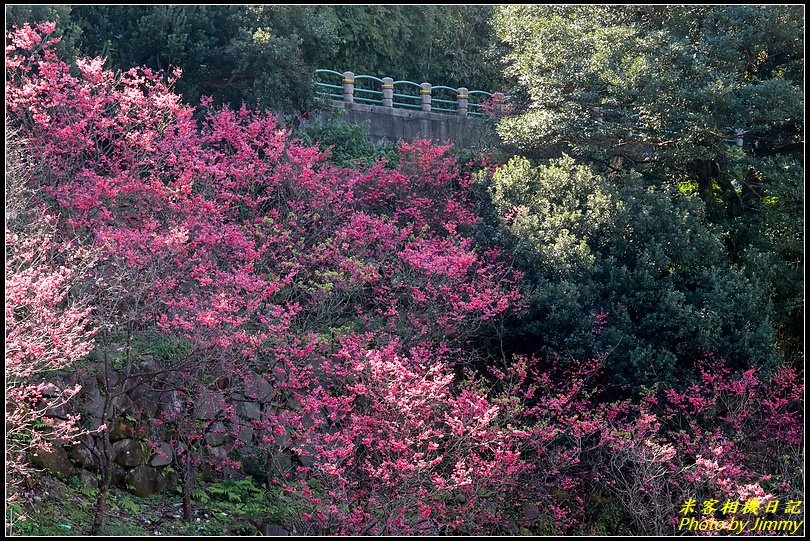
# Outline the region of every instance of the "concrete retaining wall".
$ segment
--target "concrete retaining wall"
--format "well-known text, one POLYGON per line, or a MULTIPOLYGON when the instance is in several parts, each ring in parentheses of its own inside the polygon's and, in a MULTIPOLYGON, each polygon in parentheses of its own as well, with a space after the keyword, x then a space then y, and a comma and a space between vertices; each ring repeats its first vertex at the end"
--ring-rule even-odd
POLYGON ((423 111, 337 101, 332 101, 333 111, 322 111, 319 115, 319 119, 324 122, 332 116, 337 114, 338 118, 352 124, 360 124, 367 120, 372 121, 368 134, 373 141, 378 142, 383 140, 392 142, 411 141, 417 138, 443 143, 451 142, 459 147, 472 148, 483 146, 495 137, 494 129, 489 121, 480 118, 449 115, 423 111))

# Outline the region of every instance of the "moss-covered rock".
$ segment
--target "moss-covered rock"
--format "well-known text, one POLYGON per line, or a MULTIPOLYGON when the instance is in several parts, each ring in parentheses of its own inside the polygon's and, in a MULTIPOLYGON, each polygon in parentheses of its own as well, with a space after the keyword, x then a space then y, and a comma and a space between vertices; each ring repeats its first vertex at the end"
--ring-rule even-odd
POLYGON ((66 477, 70 475, 73 468, 73 465, 65 449, 60 446, 52 445, 49 449, 43 448, 36 449, 32 454, 31 459, 32 464, 49 472, 66 477))
POLYGON ((143 465, 132 469, 128 473, 125 480, 125 484, 128 491, 129 491, 137 496, 144 497, 162 492, 167 487, 167 479, 155 468, 143 465))
POLYGON ((150 453, 148 447, 145 443, 131 439, 123 439, 113 443, 113 448, 116 453, 115 463, 128 468, 143 465, 149 458, 150 453))

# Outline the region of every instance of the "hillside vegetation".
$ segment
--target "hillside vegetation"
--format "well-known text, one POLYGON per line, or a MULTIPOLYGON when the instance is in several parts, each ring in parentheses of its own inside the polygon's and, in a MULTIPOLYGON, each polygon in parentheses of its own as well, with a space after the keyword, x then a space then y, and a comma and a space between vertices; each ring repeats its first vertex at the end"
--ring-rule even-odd
POLYGON ((42 535, 676 535, 741 524, 742 533, 803 532, 803 132, 803 10, 788 6, 145 6, 12 6, 7 12, 6 67, 6 533, 42 535), (312 77, 317 66, 503 90, 511 95, 507 117, 495 120, 501 143, 479 153, 420 139, 382 147, 365 140, 363 126, 299 124, 295 118, 317 108, 312 77))

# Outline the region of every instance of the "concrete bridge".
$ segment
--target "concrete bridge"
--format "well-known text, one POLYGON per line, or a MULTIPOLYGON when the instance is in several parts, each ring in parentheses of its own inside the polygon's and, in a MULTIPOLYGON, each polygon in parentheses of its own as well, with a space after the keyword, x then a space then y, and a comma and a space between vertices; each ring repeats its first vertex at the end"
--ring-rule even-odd
POLYGON ((341 85, 318 82, 319 94, 326 99, 327 107, 319 114, 322 122, 334 115, 351 124, 359 124, 370 120, 369 137, 376 142, 383 140, 394 142, 401 140, 410 141, 419 138, 444 143, 451 142, 460 147, 471 148, 482 146, 496 136, 491 119, 500 115, 505 98, 502 94, 483 91, 470 91, 463 87, 456 89, 444 86, 433 86, 429 83, 418 84, 408 81, 394 81, 391 77, 379 78, 364 75, 356 76, 351 72, 340 73, 329 70, 317 70, 316 75, 337 76, 341 78, 341 85), (394 91, 397 86, 406 88, 398 92, 394 91))

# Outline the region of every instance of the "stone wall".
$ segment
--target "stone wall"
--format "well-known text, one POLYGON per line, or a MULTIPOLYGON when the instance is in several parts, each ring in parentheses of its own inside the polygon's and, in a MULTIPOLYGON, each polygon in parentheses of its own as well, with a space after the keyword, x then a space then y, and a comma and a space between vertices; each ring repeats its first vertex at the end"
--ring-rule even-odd
MULTIPOLYGON (((160 388, 159 382, 113 372, 109 378, 117 387, 108 418, 104 419, 105 394, 93 379, 81 381, 74 375, 52 381, 49 385, 56 389, 81 384, 82 392, 66 405, 48 410, 48 416, 64 420, 69 415, 81 415, 81 426, 90 431, 71 443, 64 445, 54 444, 48 449, 36 449, 29 458, 34 466, 63 477, 75 476, 88 486, 97 487, 102 457, 101 448, 104 435, 96 430, 103 424, 109 427, 107 431, 112 455, 112 484, 139 496, 147 496, 178 486, 180 465, 177 460, 186 455, 187 445, 177 442, 169 427, 182 416, 200 429, 191 454, 195 464, 193 471, 209 481, 220 476, 239 477, 250 475, 257 479, 294 472, 296 465, 309 463, 308 457, 301 457, 290 448, 288 438, 277 435, 271 444, 262 440, 255 428, 263 425, 271 399, 276 407, 285 407, 272 390, 258 383, 245 397, 246 390, 226 389, 201 398, 192 411, 183 412, 177 392, 160 388), (239 462, 239 466, 216 469, 211 467, 227 457, 239 462)), ((155 372, 161 369, 159 359, 147 359, 141 370, 155 372)))

